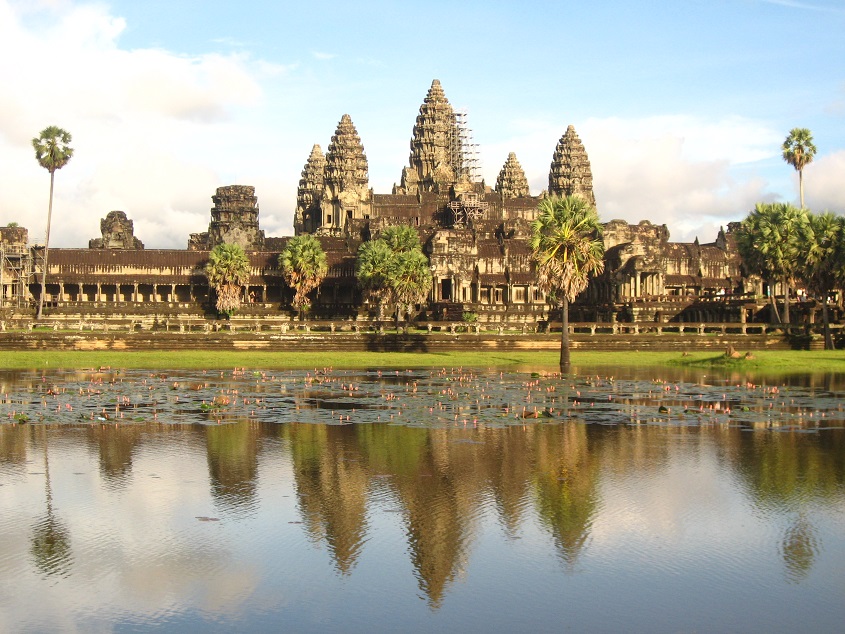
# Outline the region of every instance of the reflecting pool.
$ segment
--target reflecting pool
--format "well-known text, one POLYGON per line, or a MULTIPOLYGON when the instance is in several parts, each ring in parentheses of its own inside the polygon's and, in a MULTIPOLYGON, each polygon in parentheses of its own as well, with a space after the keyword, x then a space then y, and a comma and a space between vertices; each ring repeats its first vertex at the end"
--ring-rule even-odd
POLYGON ((0 631, 244 631, 723 632, 840 631, 845 615, 845 386, 838 376, 805 376, 779 380, 678 370, 629 371, 614 377, 584 368, 567 379, 541 373, 467 369, 340 371, 327 368, 293 372, 113 371, 0 372, 0 631))

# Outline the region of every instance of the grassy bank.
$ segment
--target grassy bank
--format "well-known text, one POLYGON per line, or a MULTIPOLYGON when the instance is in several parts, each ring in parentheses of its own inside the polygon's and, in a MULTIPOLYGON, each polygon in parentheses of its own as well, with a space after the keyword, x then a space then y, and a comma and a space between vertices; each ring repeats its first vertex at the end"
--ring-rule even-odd
MULTIPOLYGON (((238 367, 272 369, 300 369, 328 367, 345 368, 476 367, 532 367, 555 369, 559 354, 555 351, 518 351, 508 352, 460 351, 437 353, 350 352, 266 352, 210 351, 158 351, 142 352, 78 351, 17 351, 0 353, 0 369, 88 368, 104 367, 162 369, 224 369, 238 367)), ((806 372, 845 372, 845 351, 759 351, 750 359, 728 359, 712 350, 683 356, 676 352, 640 352, 634 353, 573 351, 572 359, 573 366, 606 367, 706 367, 779 373, 806 372)))

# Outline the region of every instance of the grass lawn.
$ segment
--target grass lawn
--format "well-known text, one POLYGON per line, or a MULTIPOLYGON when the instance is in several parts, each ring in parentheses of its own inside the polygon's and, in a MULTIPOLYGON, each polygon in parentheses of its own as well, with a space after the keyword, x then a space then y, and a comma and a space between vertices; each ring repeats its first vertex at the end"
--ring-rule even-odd
MULTIPOLYGON (((0 369, 88 368, 108 367, 119 368, 172 369, 224 369, 237 367, 270 369, 347 368, 475 367, 534 367, 554 370, 558 365, 558 351, 519 351, 507 352, 461 351, 437 353, 351 352, 301 352, 207 351, 8 351, 0 352, 0 369)), ((572 351, 572 366, 609 367, 719 367, 729 370, 750 370, 776 373, 845 372, 845 351, 779 351, 754 351, 752 359, 728 359, 717 351, 703 351, 684 356, 676 352, 639 352, 635 353, 572 351)))

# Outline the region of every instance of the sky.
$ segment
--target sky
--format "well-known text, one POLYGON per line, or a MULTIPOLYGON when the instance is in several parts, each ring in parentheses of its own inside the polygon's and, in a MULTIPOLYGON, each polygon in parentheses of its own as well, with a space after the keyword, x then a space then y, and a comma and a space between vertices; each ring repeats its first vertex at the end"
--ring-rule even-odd
POLYGON ((545 189, 554 148, 569 124, 574 125, 590 157, 600 218, 667 224, 673 241, 713 241, 720 226, 744 218, 757 202, 798 202, 798 174, 781 158, 781 145, 792 127, 810 128, 819 152, 804 172, 806 206, 816 211, 845 212, 845 0, 522 1, 472 0, 387 1, 157 0, 0 0, 0 226, 13 222, 28 228, 31 243, 44 243, 50 174, 36 163, 30 140, 51 124, 71 132, 74 158, 57 174, 50 246, 81 248, 100 235, 99 222, 110 210, 126 211, 146 248, 186 248, 190 233, 207 230, 215 188, 235 184, 255 186, 266 236, 291 235, 298 180, 314 143, 326 150, 342 114, 349 113, 363 143, 374 193, 389 193, 407 162, 414 121, 433 79, 439 79, 452 106, 467 111, 487 185, 493 185, 510 152, 516 153, 535 196, 545 189))

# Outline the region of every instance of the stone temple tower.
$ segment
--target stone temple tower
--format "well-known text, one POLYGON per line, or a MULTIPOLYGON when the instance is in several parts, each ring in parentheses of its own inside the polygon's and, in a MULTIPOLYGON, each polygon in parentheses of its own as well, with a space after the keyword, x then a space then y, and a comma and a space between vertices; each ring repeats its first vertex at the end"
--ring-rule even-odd
MULTIPOLYGON (((201 248, 212 249, 219 244, 228 243, 238 244, 246 251, 263 251, 265 238, 264 231, 260 230, 258 218, 259 208, 254 186, 231 185, 217 188, 216 192, 212 199, 214 206, 211 210, 211 220, 204 245, 197 245, 201 248)), ((196 241, 195 234, 191 234, 191 241, 196 241)), ((200 240, 203 234, 199 234, 200 240)))
POLYGON ((523 197, 529 196, 529 185, 524 171, 516 156, 512 151, 508 156, 507 160, 499 174, 496 185, 496 191, 505 199, 523 197))
POLYGON ((294 219, 294 226, 295 234, 312 233, 323 223, 320 209, 320 202, 323 194, 326 163, 326 159, 319 145, 315 144, 301 174, 297 196, 297 202, 294 219))
POLYGON ((457 135, 455 113, 444 92, 439 81, 435 78, 420 108, 413 131, 409 166, 403 169, 400 186, 393 188, 396 194, 416 194, 422 192, 443 191, 456 181, 455 170, 453 164, 455 139, 457 135))
POLYGON ((592 176, 589 159, 582 143, 575 130, 571 124, 556 146, 549 174, 549 194, 562 196, 579 195, 592 205, 596 205, 593 189, 592 176))
POLYGON ((368 173, 368 163, 361 140, 349 115, 344 114, 331 141, 325 159, 322 198, 320 204, 321 217, 317 229, 331 233, 345 229, 347 220, 369 218, 372 205, 372 193, 369 188, 368 173))

